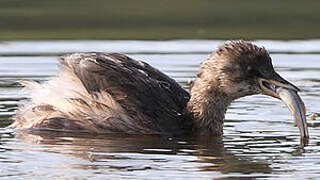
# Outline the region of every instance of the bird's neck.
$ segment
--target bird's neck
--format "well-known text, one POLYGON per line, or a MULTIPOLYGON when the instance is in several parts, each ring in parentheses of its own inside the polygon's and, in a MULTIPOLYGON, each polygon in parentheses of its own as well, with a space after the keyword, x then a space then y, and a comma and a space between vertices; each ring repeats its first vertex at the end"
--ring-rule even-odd
POLYGON ((194 131, 199 134, 217 135, 221 135, 223 132, 223 123, 225 115, 227 108, 232 101, 232 98, 231 98, 219 88, 219 82, 212 80, 207 80, 213 78, 197 78, 191 90, 191 98, 188 104, 188 110, 191 115, 193 122, 194 131))

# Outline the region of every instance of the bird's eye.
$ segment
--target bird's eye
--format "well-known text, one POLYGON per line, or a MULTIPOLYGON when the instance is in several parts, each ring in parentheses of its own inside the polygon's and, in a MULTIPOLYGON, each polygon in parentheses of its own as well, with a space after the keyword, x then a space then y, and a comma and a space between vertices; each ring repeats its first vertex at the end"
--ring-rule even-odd
POLYGON ((248 75, 253 76, 259 76, 262 74, 260 72, 255 69, 251 66, 250 65, 246 67, 248 68, 246 70, 248 75))
POLYGON ((247 65, 247 70, 246 68, 247 74, 253 75, 256 75, 258 73, 253 67, 249 65, 248 67, 247 65))

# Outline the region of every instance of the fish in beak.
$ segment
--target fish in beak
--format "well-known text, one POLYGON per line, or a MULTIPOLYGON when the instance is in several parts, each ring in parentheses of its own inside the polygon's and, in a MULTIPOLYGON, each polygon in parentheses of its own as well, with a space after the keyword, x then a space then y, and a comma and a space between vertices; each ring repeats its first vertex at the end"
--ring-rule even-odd
POLYGON ((263 94, 271 96, 275 98, 281 99, 286 106, 287 106, 291 113, 294 117, 295 123, 298 127, 300 131, 300 135, 302 139, 308 138, 309 136, 306 119, 306 113, 305 106, 298 94, 299 88, 289 82, 280 76, 279 74, 275 73, 270 79, 258 78, 258 81, 263 94))

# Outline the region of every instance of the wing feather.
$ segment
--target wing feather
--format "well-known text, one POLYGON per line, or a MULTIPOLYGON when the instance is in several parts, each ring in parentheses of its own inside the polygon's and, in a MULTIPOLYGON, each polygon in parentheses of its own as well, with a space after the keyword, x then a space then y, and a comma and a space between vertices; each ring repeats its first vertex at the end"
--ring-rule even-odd
MULTIPOLYGON (((110 54, 100 53, 76 53, 60 59, 61 66, 59 71, 67 73, 61 73, 58 77, 54 79, 54 83, 45 86, 37 85, 32 86, 50 89, 47 91, 54 91, 58 88, 63 92, 66 91, 66 87, 58 87, 56 87, 68 78, 70 83, 83 90, 79 92, 73 89, 67 93, 70 97, 60 97, 70 107, 67 112, 62 108, 57 107, 56 100, 51 100, 52 104, 47 104, 50 111, 46 111, 46 108, 38 108, 38 114, 45 114, 45 120, 39 116, 35 119, 41 123, 36 123, 39 127, 43 126, 53 128, 58 126, 65 130, 72 123, 73 129, 93 131, 94 132, 108 132, 159 133, 178 134, 182 133, 186 120, 183 114, 190 96, 178 83, 163 73, 144 62, 140 61, 134 60, 124 55, 115 53, 110 54)), ((23 116, 28 117, 37 115, 31 109, 42 106, 44 101, 39 98, 41 103, 33 102, 33 104, 18 115, 22 121, 27 121, 23 116)))

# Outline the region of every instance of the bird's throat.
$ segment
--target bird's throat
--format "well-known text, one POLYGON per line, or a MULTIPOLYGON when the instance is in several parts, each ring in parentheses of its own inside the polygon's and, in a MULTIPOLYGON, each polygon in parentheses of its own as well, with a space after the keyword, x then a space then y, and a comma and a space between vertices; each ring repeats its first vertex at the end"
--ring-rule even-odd
MULTIPOLYGON (((223 124, 226 112, 228 107, 232 101, 232 99, 218 89, 219 86, 203 86, 204 83, 199 82, 195 82, 194 86, 191 90, 191 98, 188 104, 188 110, 191 114, 193 122, 194 131, 198 134, 215 135, 222 135, 223 131, 223 124)), ((215 85, 212 82, 211 85, 215 85)))

